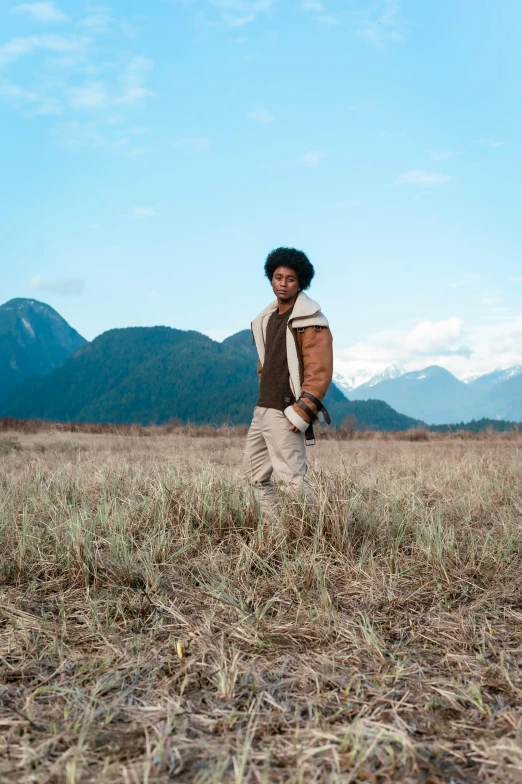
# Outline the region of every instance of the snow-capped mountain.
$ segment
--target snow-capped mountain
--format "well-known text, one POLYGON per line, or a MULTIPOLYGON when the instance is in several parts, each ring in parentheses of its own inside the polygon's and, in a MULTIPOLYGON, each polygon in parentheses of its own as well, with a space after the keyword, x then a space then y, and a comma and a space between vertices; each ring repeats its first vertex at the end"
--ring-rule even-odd
POLYGON ((405 368, 397 362, 395 362, 388 366, 381 372, 371 377, 369 381, 359 385, 358 389, 374 387, 382 382, 392 380, 403 376, 406 372, 405 368))
POLYGON ((507 380, 515 376, 522 374, 522 365, 518 365, 506 369, 503 371, 503 375, 501 380, 507 380))
POLYGON ((522 421, 522 365, 492 371, 482 375, 460 380, 442 367, 432 366, 416 371, 406 372, 397 362, 381 373, 349 391, 350 400, 381 399, 398 411, 431 424, 442 424, 464 422, 484 417, 522 421))
POLYGON ((522 374, 522 366, 520 365, 489 371, 485 373, 469 377, 464 382, 485 388, 490 388, 499 383, 505 382, 514 377, 522 374))
POLYGON ((350 375, 345 375, 339 372, 335 372, 333 378, 334 383, 346 394, 356 388, 367 387, 373 386, 385 380, 396 378, 405 373, 406 371, 399 363, 395 362, 387 366, 383 370, 373 375, 371 372, 364 368, 350 375))
POLYGON ((345 377, 338 372, 334 372, 333 381, 338 388, 344 393, 350 392, 357 384, 355 376, 345 377))
MULTIPOLYGON (((350 400, 378 399, 383 400, 401 412, 412 412, 408 414, 431 424, 441 424, 462 421, 466 413, 469 394, 469 388, 444 368, 437 366, 431 366, 418 371, 406 372, 383 379, 361 385, 350 392, 350 400)), ((394 371, 399 374, 399 368, 394 371)))

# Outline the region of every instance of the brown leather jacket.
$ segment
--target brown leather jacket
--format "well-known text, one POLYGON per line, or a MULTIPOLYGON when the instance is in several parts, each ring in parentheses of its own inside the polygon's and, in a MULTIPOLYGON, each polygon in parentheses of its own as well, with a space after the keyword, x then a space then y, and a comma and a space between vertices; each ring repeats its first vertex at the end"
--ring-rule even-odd
MULTIPOLYGON (((321 313, 319 305, 301 291, 296 301, 288 324, 287 347, 290 383, 297 400, 304 390, 322 401, 332 380, 333 370, 333 357, 332 336, 326 317, 321 313)), ((252 330, 259 357, 258 362, 258 375, 261 376, 264 357, 264 341, 269 317, 277 307, 277 301, 266 308, 252 323, 252 330)), ((309 423, 309 416, 295 403, 285 410, 285 415, 299 430, 304 431, 309 423)), ((316 413, 316 406, 306 398, 306 405, 316 413)))

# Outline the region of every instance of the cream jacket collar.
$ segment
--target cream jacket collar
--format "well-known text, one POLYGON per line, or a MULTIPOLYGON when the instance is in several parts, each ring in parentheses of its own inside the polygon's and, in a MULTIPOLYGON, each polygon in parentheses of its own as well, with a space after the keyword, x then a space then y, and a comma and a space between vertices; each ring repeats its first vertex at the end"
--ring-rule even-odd
MULTIPOLYGON (((304 292, 300 292, 294 305, 289 321, 292 321, 297 318, 304 318, 312 316, 320 312, 320 305, 309 297, 304 292)), ((278 300, 276 299, 269 305, 254 319, 254 323, 262 319, 267 315, 271 315, 278 307, 278 300)))

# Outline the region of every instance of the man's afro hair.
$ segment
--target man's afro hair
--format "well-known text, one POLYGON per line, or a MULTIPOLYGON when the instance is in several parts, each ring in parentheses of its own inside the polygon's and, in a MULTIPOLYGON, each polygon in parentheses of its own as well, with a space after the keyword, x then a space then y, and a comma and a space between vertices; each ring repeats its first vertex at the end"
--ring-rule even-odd
POLYGON ((275 271, 279 267, 286 267, 294 270, 297 276, 301 290, 307 289, 310 285, 315 273, 314 268, 307 256, 301 251, 294 248, 280 247, 270 252, 266 260, 264 268, 267 277, 271 282, 275 271))

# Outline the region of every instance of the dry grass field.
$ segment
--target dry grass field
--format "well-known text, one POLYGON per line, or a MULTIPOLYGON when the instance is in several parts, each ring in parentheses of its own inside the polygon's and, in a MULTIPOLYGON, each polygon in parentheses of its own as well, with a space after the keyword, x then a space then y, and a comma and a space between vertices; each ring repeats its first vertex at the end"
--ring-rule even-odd
POLYGON ((211 438, 176 433, 150 436, 59 432, 52 430, 0 433, 0 782, 209 782, 290 782, 514 783, 522 781, 522 436, 415 441, 393 439, 327 440, 309 451, 319 508, 305 511, 296 500, 282 498, 281 520, 270 527, 260 525, 252 512, 247 512, 239 468, 243 439, 232 432, 211 438))

